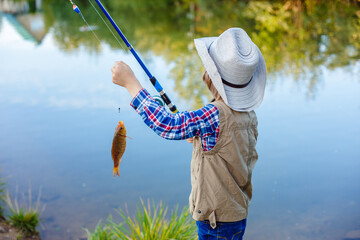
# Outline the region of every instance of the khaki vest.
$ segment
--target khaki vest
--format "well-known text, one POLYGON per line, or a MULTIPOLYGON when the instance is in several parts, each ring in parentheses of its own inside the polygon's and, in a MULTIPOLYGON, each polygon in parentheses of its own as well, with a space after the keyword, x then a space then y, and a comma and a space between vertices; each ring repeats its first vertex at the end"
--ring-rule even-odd
POLYGON ((220 130, 216 145, 209 151, 203 151, 201 139, 197 137, 194 138, 192 159, 191 164, 191 181, 192 189, 189 199, 190 209, 193 219, 198 220, 209 220, 212 228, 216 228, 216 222, 230 222, 239 221, 247 217, 249 205, 252 195, 252 186, 251 179, 252 171, 257 160, 258 156, 255 148, 257 139, 257 118, 254 111, 248 112, 238 112, 231 110, 223 101, 217 101, 213 103, 218 109, 219 113, 220 130))

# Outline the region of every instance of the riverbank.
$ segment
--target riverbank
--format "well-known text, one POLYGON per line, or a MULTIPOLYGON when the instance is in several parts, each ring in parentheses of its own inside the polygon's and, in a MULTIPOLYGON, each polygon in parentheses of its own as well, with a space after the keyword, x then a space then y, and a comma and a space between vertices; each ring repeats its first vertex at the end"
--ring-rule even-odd
POLYGON ((3 219, 0 219, 0 240, 20 240, 18 239, 25 240, 41 240, 40 236, 38 235, 26 236, 17 229, 9 224, 3 219))

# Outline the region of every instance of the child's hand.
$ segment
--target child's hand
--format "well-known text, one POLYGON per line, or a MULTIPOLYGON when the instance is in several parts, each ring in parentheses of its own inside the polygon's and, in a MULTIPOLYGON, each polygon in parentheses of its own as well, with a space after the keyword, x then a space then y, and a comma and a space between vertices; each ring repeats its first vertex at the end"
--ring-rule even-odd
POLYGON ((125 87, 135 81, 136 78, 131 68, 125 63, 121 61, 117 61, 111 69, 112 73, 112 82, 120 86, 125 87))
POLYGON ((185 140, 188 142, 189 143, 193 143, 193 138, 189 138, 185 140))
POLYGON ((112 73, 112 82, 118 85, 126 88, 133 97, 142 89, 142 87, 138 80, 129 66, 125 63, 121 61, 117 61, 111 69, 112 73))

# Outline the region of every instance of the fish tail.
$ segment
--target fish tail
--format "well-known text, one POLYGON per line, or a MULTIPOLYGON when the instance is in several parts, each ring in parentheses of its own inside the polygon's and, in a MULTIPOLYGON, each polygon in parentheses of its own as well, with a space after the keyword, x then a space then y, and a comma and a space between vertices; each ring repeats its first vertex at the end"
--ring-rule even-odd
POLYGON ((118 175, 119 177, 119 166, 117 166, 113 168, 113 175, 115 178, 115 175, 118 175))

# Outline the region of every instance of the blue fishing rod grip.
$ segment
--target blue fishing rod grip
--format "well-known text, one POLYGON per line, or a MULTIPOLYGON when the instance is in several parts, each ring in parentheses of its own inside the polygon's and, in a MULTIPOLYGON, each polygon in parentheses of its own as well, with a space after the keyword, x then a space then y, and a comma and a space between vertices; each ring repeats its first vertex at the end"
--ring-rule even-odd
MULTIPOLYGON (((160 90, 162 91, 158 91, 160 95, 160 96, 163 100, 165 103, 173 113, 179 112, 178 111, 176 107, 171 101, 167 95, 164 90, 160 90)), ((151 83, 153 84, 156 89, 157 89, 157 86, 159 86, 161 87, 159 83, 158 82, 155 77, 151 77, 153 78, 150 78, 151 83)))

